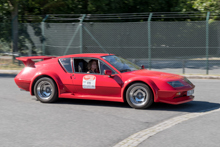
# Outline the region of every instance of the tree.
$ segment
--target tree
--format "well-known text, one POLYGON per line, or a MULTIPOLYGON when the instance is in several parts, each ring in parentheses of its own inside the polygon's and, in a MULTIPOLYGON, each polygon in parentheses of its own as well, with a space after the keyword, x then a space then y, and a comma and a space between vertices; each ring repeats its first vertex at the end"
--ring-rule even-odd
POLYGON ((192 2, 193 4, 193 8, 198 10, 202 12, 206 12, 209 11, 218 13, 220 12, 219 8, 220 10, 220 0, 196 0, 192 2))
POLYGON ((2 0, 0 3, 0 11, 1 9, 0 14, 4 15, 8 15, 9 13, 11 14, 12 26, 13 32, 12 30, 13 35, 12 33, 13 39, 13 52, 17 52, 18 50, 17 44, 18 40, 18 16, 17 18, 18 12, 18 0, 2 0))

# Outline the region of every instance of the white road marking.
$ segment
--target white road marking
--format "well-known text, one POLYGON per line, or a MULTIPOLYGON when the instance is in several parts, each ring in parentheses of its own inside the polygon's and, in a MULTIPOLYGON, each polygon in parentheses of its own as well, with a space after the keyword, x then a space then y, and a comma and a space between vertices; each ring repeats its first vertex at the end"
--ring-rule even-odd
POLYGON ((113 147, 134 147, 136 146, 150 137, 162 131, 171 127, 184 121, 186 121, 193 118, 197 118, 196 117, 208 114, 215 112, 220 111, 220 110, 219 106, 218 108, 214 108, 207 110, 199 111, 201 112, 190 113, 180 116, 175 117, 158 124, 152 127, 141 131, 134 134, 120 142, 113 147))

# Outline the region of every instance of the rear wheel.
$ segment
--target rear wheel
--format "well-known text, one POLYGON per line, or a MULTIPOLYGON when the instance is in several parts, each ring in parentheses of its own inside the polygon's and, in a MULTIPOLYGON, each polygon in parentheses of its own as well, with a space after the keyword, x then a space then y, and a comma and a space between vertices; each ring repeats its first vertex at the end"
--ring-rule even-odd
POLYGON ((134 108, 139 109, 143 109, 149 107, 151 104, 152 106, 153 100, 153 95, 151 89, 146 84, 140 83, 136 83, 132 85, 127 89, 126 94, 126 99, 129 105, 134 108))
POLYGON ((42 77, 44 78, 40 78, 36 83, 34 87, 34 92, 38 100, 44 103, 46 103, 55 102, 58 98, 57 86, 56 85, 53 80, 47 77, 42 77))

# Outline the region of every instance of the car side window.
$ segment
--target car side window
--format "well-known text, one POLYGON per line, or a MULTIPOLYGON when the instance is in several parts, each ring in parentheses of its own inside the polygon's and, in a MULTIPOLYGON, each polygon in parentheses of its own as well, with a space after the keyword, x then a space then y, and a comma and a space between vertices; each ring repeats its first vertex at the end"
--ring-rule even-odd
POLYGON ((94 58, 74 58, 74 69, 76 73, 80 73, 95 74, 100 74, 99 64, 99 60, 94 58))
POLYGON ((59 58, 59 63, 60 61, 61 65, 67 72, 72 73, 73 73, 71 61, 71 58, 61 58, 60 60, 59 58))
POLYGON ((86 73, 88 70, 88 64, 86 60, 82 59, 74 59, 74 66, 75 72, 82 73, 86 73))
POLYGON ((116 74, 116 72, 106 64, 104 62, 100 62, 101 74, 104 75, 104 71, 107 70, 111 70, 112 72, 112 74, 116 74))

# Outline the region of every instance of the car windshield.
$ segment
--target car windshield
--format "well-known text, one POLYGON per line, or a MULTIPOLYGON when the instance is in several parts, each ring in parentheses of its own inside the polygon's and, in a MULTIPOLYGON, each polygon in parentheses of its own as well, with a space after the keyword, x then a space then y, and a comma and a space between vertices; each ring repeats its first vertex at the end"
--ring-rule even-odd
POLYGON ((121 72, 125 72, 137 70, 141 69, 140 67, 131 62, 127 60, 117 56, 112 55, 110 56, 102 56, 104 57, 101 57, 107 61, 112 65, 118 70, 121 72))

